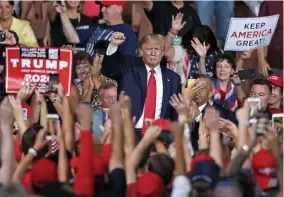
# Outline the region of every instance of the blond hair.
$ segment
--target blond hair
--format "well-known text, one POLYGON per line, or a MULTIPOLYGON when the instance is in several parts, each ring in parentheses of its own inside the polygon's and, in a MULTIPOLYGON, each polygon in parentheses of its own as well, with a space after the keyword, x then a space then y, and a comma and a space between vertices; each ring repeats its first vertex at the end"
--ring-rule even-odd
POLYGON ((140 41, 139 48, 141 49, 143 45, 144 44, 149 42, 150 41, 158 41, 161 45, 163 50, 165 50, 165 37, 160 34, 147 34, 143 36, 140 41))

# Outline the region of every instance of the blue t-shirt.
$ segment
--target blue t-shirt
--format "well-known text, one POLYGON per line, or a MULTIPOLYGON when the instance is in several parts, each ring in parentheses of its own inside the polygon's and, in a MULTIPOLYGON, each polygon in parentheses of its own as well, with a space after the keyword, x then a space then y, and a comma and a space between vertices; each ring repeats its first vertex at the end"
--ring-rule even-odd
POLYGON ((124 33, 124 34, 126 38, 125 42, 120 45, 118 49, 118 51, 122 54, 127 55, 136 56, 137 37, 136 36, 134 32, 129 25, 128 25, 124 23, 123 24, 113 25, 106 25, 94 27, 93 28, 79 29, 77 30, 79 38, 81 44, 85 45, 86 51, 88 53, 92 56, 94 55, 94 45, 100 40, 110 40, 111 38, 112 33, 117 31, 120 32, 124 33))

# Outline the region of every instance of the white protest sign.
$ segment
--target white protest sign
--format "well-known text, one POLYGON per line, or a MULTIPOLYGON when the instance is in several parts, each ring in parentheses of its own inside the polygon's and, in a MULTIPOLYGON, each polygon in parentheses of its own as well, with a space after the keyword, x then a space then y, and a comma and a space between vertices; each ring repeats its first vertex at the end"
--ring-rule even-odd
POLYGON ((270 43, 276 27, 278 22, 279 15, 275 15, 271 16, 264 17, 246 18, 231 18, 224 49, 226 51, 244 51, 244 50, 260 48, 268 46, 270 43))

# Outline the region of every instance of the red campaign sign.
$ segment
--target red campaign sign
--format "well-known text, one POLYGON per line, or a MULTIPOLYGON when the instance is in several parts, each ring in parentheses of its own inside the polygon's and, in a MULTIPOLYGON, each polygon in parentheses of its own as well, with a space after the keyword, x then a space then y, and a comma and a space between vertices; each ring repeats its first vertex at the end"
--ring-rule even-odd
POLYGON ((70 92, 72 76, 72 70, 73 54, 70 49, 48 48, 6 48, 6 93, 17 93, 20 88, 20 84, 22 80, 26 78, 31 79, 33 83, 35 83, 41 93, 45 93, 46 87, 49 82, 49 73, 58 73, 60 81, 67 96, 69 96, 70 92))

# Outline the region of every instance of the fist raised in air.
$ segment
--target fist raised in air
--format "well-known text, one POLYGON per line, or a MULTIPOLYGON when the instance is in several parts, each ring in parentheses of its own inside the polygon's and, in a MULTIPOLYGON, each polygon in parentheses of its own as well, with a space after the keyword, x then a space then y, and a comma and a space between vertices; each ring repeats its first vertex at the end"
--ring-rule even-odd
POLYGON ((123 33, 119 32, 114 32, 113 34, 112 32, 111 43, 112 44, 118 46, 123 43, 126 39, 123 33))

